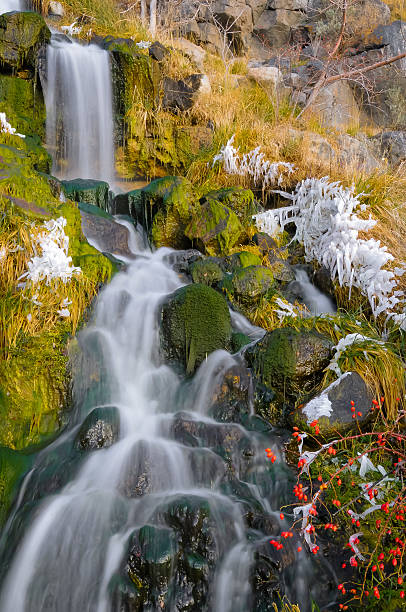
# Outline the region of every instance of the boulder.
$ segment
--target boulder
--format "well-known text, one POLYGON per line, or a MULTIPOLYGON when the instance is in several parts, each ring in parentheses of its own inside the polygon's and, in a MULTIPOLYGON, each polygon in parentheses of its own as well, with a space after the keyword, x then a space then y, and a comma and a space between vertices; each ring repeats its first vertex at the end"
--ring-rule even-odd
POLYGON ((349 127, 353 127, 359 125, 359 107, 349 84, 345 81, 340 81, 332 83, 321 89, 312 106, 313 111, 317 114, 322 125, 326 127, 331 127, 338 130, 344 130, 349 127))
POLYGON ((230 256, 226 258, 226 264, 230 271, 233 271, 238 268, 244 268, 252 266, 260 266, 262 262, 261 258, 257 255, 249 251, 239 251, 241 252, 234 253, 230 256))
POLYGON ((163 45, 158 41, 156 41, 149 47, 148 52, 150 57, 159 62, 163 61, 164 58, 169 54, 169 50, 163 45))
MULTIPOLYGON (((107 252, 119 256, 123 256, 129 258, 133 258, 134 256, 129 247, 128 241, 130 236, 128 228, 118 223, 109 215, 94 214, 93 209, 95 209, 94 205, 84 204, 80 204, 79 207, 81 211, 81 223, 82 231, 89 243, 102 252, 107 252)), ((96 211, 105 212, 97 208, 96 211)))
POLYGON ((232 187, 230 188, 224 188, 208 192, 201 200, 203 203, 211 199, 217 200, 229 207, 237 216, 243 225, 249 224, 252 220, 252 215, 258 212, 258 204, 251 189, 245 189, 241 187, 232 187))
POLYGON ((194 283, 199 283, 210 286, 216 285, 223 279, 224 275, 223 270, 219 264, 217 258, 213 257, 209 257, 204 259, 200 259, 192 263, 189 270, 194 283))
POLYGON ((174 47, 178 49, 191 60, 192 60, 200 72, 203 72, 204 68, 204 62, 206 55, 206 51, 199 46, 188 40, 184 38, 178 38, 174 40, 174 47))
POLYGON ((261 62, 253 60, 248 62, 248 66, 247 75, 254 80, 262 84, 269 85, 275 87, 279 86, 283 81, 283 76, 281 72, 278 67, 268 65, 267 62, 261 62))
POLYGON ((406 161, 406 130, 399 130, 397 131, 390 131, 381 133, 371 139, 374 144, 377 145, 380 155, 387 160, 390 165, 396 166, 405 161, 406 161))
POLYGON ((61 3, 57 1, 53 0, 49 1, 48 11, 48 15, 52 17, 57 17, 61 18, 64 17, 65 12, 63 7, 61 3))
POLYGON ((243 230, 243 228, 236 214, 230 208, 213 197, 206 197, 205 203, 201 205, 199 214, 192 217, 192 219, 185 229, 185 235, 191 240, 208 253, 213 254, 217 252, 226 253, 236 244, 243 230))
POLYGON ((109 186, 107 182, 90 179, 81 179, 79 178, 67 181, 61 181, 66 197, 76 202, 81 202, 90 204, 97 206, 105 211, 109 211, 109 186))
POLYGON ((231 339, 231 319, 226 301, 223 296, 207 286, 200 284, 194 284, 180 288, 168 297, 162 307, 161 325, 160 330, 162 350, 168 360, 180 364, 189 374, 212 352, 219 349, 228 347, 231 339))
POLYGON ((371 173, 379 169, 381 166, 380 162, 374 157, 371 151, 372 148, 368 140, 360 140, 347 134, 342 134, 337 137, 337 142, 339 149, 338 156, 338 160, 341 165, 350 169, 371 173))
POLYGON ((0 15, 0 63, 4 69, 13 70, 18 70, 25 68, 35 71, 36 63, 38 54, 41 47, 50 41, 51 34, 42 16, 32 12, 13 12, 0 15))
POLYGON ((163 94, 162 103, 163 109, 169 111, 177 113, 189 110, 193 105, 202 87, 207 90, 207 77, 202 74, 193 74, 182 80, 175 80, 169 77, 164 77, 163 82, 163 94))
POLYGON ((310 390, 320 382, 323 369, 330 363, 332 348, 332 344, 328 339, 315 331, 299 332, 290 328, 283 328, 268 332, 254 347, 249 347, 245 353, 248 363, 253 369, 256 379, 268 388, 274 389, 287 396, 293 396, 310 390))
POLYGON ((249 301, 263 296, 274 289, 274 277, 270 269, 260 265, 253 265, 236 270, 231 277, 225 278, 222 284, 223 290, 234 299, 244 301, 249 301))
POLYGON ((115 406, 96 408, 87 416, 80 429, 76 439, 76 443, 79 449, 89 451, 109 447, 118 440, 120 433, 120 416, 119 411, 115 406))
POLYGON ((291 29, 289 25, 277 21, 277 10, 264 10, 255 23, 253 32, 255 37, 262 41, 267 47, 271 47, 274 49, 280 49, 289 42, 291 29))
POLYGON ((320 432, 327 435, 334 432, 339 432, 343 434, 352 428, 357 428, 371 417, 372 402, 374 395, 357 372, 347 372, 326 388, 323 392, 306 403, 296 415, 296 421, 302 425, 309 426, 314 420, 318 420, 320 432), (353 407, 350 402, 354 402, 353 407))
POLYGON ((232 42, 233 47, 236 52, 241 52, 247 50, 247 42, 249 35, 252 31, 253 27, 252 16, 252 11, 246 0, 215 0, 213 7, 213 12, 215 17, 224 29, 230 28, 230 32, 229 36, 232 42))

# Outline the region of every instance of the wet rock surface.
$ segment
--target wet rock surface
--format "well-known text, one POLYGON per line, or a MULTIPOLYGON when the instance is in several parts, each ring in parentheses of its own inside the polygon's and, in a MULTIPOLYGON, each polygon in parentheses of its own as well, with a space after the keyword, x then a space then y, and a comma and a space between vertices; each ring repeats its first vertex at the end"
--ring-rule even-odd
POLYGON ((97 408, 92 411, 84 421, 77 436, 77 444, 79 449, 88 451, 104 448, 108 448, 118 440, 120 431, 120 418, 118 409, 114 406, 110 407, 97 408))

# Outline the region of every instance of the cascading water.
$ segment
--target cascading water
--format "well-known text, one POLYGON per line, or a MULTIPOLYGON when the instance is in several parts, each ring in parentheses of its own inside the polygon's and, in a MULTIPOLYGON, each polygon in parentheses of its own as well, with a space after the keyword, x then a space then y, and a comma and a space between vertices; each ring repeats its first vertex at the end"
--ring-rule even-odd
MULTIPOLYGON (((191 380, 186 380, 161 361, 159 345, 159 308, 166 295, 181 286, 182 282, 167 262, 168 248, 152 253, 144 248, 142 235, 132 232, 137 257, 100 294, 92 323, 77 336, 82 351, 76 369, 74 389, 75 407, 70 428, 37 456, 35 465, 25 478, 14 510, 6 526, 0 547, 4 578, 0 598, 0 610, 18 612, 51 612, 141 610, 240 612, 268 609, 275 592, 280 589, 293 601, 300 601, 302 612, 309 611, 311 598, 318 599, 318 582, 312 579, 312 562, 304 552, 298 554, 293 540, 286 543, 282 565, 269 543, 269 538, 288 525, 278 517, 280 505, 288 501, 293 479, 283 459, 280 440, 268 430, 265 435, 252 415, 247 414, 247 429, 240 424, 215 421, 209 413, 225 372, 240 365, 243 357, 218 350, 209 356, 191 380), (271 445, 279 460, 275 465, 265 461, 264 447, 271 445)), ((258 339, 260 333, 237 315, 233 320, 258 339)))
POLYGON ((13 11, 23 11, 25 7, 24 4, 25 6, 24 0, 1 0, 0 3, 0 14, 2 14, 13 11))
POLYGON ((54 33, 47 51, 47 76, 45 85, 47 116, 46 128, 48 148, 54 159, 53 173, 59 178, 70 179, 80 177, 88 179, 99 179, 114 183, 114 139, 113 110, 110 59, 108 52, 93 44, 83 45, 54 33))
POLYGON ((312 315, 320 315, 328 313, 335 313, 336 309, 332 299, 320 291, 316 286, 312 284, 306 271, 296 266, 295 271, 295 278, 300 288, 299 293, 300 293, 304 303, 307 307, 312 315))

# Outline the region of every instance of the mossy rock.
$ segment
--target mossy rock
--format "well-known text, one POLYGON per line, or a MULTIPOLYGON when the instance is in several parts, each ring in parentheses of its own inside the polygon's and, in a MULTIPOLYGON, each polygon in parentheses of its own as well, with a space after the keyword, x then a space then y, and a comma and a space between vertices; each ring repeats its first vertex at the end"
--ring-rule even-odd
POLYGON ((12 70, 27 67, 31 69, 35 69, 37 60, 38 52, 41 46, 49 42, 51 37, 51 34, 42 16, 33 12, 13 12, 0 15, 0 65, 12 70))
POLYGON ((247 301, 258 298, 267 294, 274 289, 275 284, 273 275, 271 270, 263 266, 255 265, 237 269, 230 277, 225 278, 222 284, 223 290, 232 298, 238 300, 247 301))
POLYGON ((22 478, 26 472, 30 469, 32 462, 32 457, 29 455, 6 447, 0 446, 0 528, 4 525, 8 514, 22 478))
POLYGON ((195 241, 199 247, 210 255, 217 253, 228 254, 230 250, 237 242, 242 234, 243 228, 236 214, 227 206, 215 199, 207 197, 207 200, 201 207, 199 214, 195 215, 185 229, 185 234, 190 240, 195 241))
POLYGON ((285 260, 280 259, 276 259, 269 264, 269 268, 272 272, 274 279, 282 283, 288 283, 295 280, 295 276, 294 272, 292 268, 285 260))
POLYGON ((224 273, 217 260, 217 258, 208 257, 208 258, 199 260, 193 263, 190 267, 190 273, 194 283, 201 283, 205 285, 212 286, 220 282, 224 278, 224 273))
MULTIPOLYGON (((0 89, 1 111, 6 113, 7 119, 12 126, 20 133, 26 135, 38 135, 41 139, 45 138, 46 109, 41 89, 39 83, 32 79, 27 80, 16 76, 0 74, 0 89)), ((37 166, 37 169, 46 172, 50 170, 44 170, 43 164, 37 166)), ((49 169, 51 165, 48 161, 49 169)), ((36 145, 41 143, 35 142, 36 145)))
POLYGON ((261 266, 262 262, 261 258, 257 255, 249 251, 239 251, 241 252, 234 253, 230 256, 228 258, 229 265, 231 270, 233 270, 236 268, 244 268, 252 266, 261 266))
POLYGON ((189 374, 212 352, 218 349, 226 349, 229 345, 232 331, 230 314, 226 301, 223 296, 211 288, 201 284, 194 284, 180 288, 168 297, 162 308, 161 335, 161 346, 166 357, 171 361, 181 364, 189 374))
POLYGON ((104 210, 109 211, 109 186, 107 182, 90 179, 81 179, 79 178, 67 181, 61 181, 66 197, 76 202, 83 202, 95 205, 104 210))
POLYGON ((246 355, 249 364, 252 368, 258 381, 269 388, 274 389, 287 396, 294 396, 311 390, 320 382, 324 368, 329 364, 332 352, 332 344, 327 338, 314 331, 305 331, 299 332, 290 328, 282 328, 269 332, 256 344, 247 350, 246 355))
POLYGON ((204 198, 217 200, 228 206, 239 218, 243 225, 250 223, 254 214, 259 210, 253 193, 250 189, 246 189, 239 187, 233 187, 231 188, 225 188, 210 192, 204 196, 204 198))
POLYGON ((185 178, 168 176, 153 181, 144 188, 120 195, 114 199, 113 208, 116 213, 128 211, 134 219, 141 223, 148 233, 156 247, 166 246, 176 248, 187 248, 191 245, 185 237, 185 228, 192 215, 198 210, 199 206, 192 184, 185 178))

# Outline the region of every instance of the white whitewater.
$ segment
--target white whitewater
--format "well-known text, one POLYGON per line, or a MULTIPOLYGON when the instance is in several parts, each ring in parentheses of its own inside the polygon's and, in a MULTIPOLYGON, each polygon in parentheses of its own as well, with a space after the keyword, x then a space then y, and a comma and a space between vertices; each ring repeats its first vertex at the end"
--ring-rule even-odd
POLYGON ((46 96, 47 120, 46 127, 48 148, 54 160, 53 172, 58 178, 65 179, 81 178, 105 180, 110 183, 114 182, 114 125, 110 60, 108 52, 93 44, 83 45, 61 36, 54 34, 47 51, 47 63, 46 96))
POLYGON ((2 14, 13 11, 23 11, 25 7, 24 6, 24 1, 22 0, 0 0, 0 14, 2 14))
MULTIPOLYGON (((130 533, 147 524, 162 525, 162 506, 180 495, 209 504, 212 525, 210 531, 219 559, 208 588, 207 602, 200 612, 248 612, 252 607, 252 588, 250 574, 254 561, 254 544, 247 538, 242 506, 233 495, 227 496, 221 486, 227 484, 226 463, 211 448, 187 446, 173 438, 172 425, 178 411, 187 409, 187 417, 209 427, 230 427, 227 423, 218 424, 207 415, 207 408, 224 371, 238 364, 240 358, 219 350, 208 357, 188 384, 161 360, 159 349, 159 321, 160 305, 165 296, 181 286, 182 282, 166 261, 169 250, 165 248, 153 253, 145 248, 142 233, 132 230, 131 243, 138 257, 100 293, 93 320, 78 337, 82 355, 75 376, 76 414, 70 429, 40 454, 22 486, 17 506, 5 529, 0 554, 4 558, 11 555, 0 595, 0 610, 6 612, 111 612, 125 609, 112 598, 110 586, 124 564, 130 533), (83 452, 80 467, 69 476, 69 462, 63 463, 75 447, 79 428, 92 409, 113 406, 118 410, 120 423, 119 439, 108 448, 83 452), (21 529, 25 509, 35 500, 41 477, 53 464, 67 475, 58 492, 45 490, 23 533, 21 529), (147 465, 151 466, 148 476, 148 490, 134 495, 128 493, 128 482, 143 476, 147 465)), ((270 480, 264 450, 271 438, 259 438, 238 425, 231 426, 239 428, 251 449, 250 471, 254 476, 244 482, 245 459, 239 451, 233 468, 235 477, 249 491, 264 514, 278 523, 281 483, 270 480), (268 478, 266 495, 256 481, 268 478)), ((303 558, 292 564, 285 578, 285 589, 292 601, 300 601, 303 612, 309 609, 309 580, 295 580, 305 564, 303 558)), ((240 317, 234 317, 245 330, 261 335, 240 317)), ((182 584, 172 585, 173 597, 182 597, 182 584)), ((173 598, 164 609, 170 612, 180 609, 173 598)), ((282 451, 274 438, 272 444, 282 465, 282 451)), ((258 539, 266 541, 270 537, 256 531, 258 539)), ((160 606, 147 606, 147 610, 159 610, 160 606)), ((52 476, 43 479, 46 487, 52 476)))

